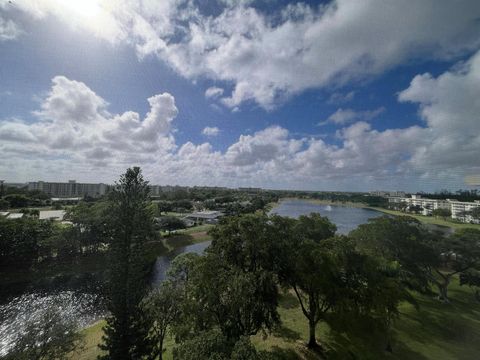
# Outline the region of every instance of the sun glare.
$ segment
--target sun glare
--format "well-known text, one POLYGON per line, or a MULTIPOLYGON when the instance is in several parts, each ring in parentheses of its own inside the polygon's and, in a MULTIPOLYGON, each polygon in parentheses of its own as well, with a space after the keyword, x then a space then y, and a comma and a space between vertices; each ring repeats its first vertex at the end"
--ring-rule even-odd
POLYGON ((67 0, 64 2, 64 6, 69 9, 73 13, 79 16, 90 19, 96 17, 99 13, 101 9, 100 4, 100 0, 67 0))

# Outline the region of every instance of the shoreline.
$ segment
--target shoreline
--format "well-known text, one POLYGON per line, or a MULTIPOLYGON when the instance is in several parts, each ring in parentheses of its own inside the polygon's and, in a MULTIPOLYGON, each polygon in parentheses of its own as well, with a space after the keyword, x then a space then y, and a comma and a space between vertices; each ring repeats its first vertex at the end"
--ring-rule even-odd
POLYGON ((282 201, 302 201, 314 204, 346 207, 367 209, 380 212, 384 214, 398 216, 409 216, 418 220, 424 224, 450 228, 454 230, 470 228, 471 229, 480 229, 480 225, 464 223, 459 223, 434 217, 408 213, 404 213, 399 211, 381 208, 379 207, 369 206, 363 203, 345 202, 338 202, 329 200, 313 199, 308 199, 292 197, 286 197, 280 199, 270 211, 279 206, 282 201))
POLYGON ((311 199, 292 197, 286 197, 279 199, 279 200, 274 207, 278 207, 282 201, 302 201, 320 205, 329 205, 345 207, 358 208, 370 208, 365 204, 361 203, 349 202, 340 202, 328 200, 316 199, 311 199))

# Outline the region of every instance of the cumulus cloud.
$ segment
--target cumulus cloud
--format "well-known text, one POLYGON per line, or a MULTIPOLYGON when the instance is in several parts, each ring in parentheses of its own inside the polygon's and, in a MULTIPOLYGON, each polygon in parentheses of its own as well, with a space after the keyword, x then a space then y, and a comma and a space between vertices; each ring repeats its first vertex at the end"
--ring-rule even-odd
POLYGON ((217 136, 220 132, 219 128, 217 127, 206 127, 202 130, 202 134, 206 136, 217 136))
POLYGON ((189 79, 204 78, 224 82, 234 88, 231 93, 221 95, 223 104, 233 109, 248 101, 253 101, 267 109, 271 109, 289 97, 311 88, 337 86, 380 73, 406 61, 419 58, 438 59, 450 59, 475 49, 480 45, 480 1, 425 0, 412 2, 407 6, 399 1, 370 0, 366 1, 334 0, 319 6, 310 6, 302 3, 286 6, 277 13, 267 14, 252 6, 249 1, 236 2, 226 1, 216 14, 205 14, 199 6, 200 2, 183 0, 145 1, 141 2, 126 0, 96 2, 92 1, 89 18, 72 2, 48 0, 37 2, 16 0, 17 8, 36 18, 44 18, 48 15, 56 16, 72 26, 88 30, 95 35, 115 43, 123 42, 135 47, 139 57, 154 55, 171 66, 177 73, 189 79))
POLYGON ((264 163, 273 160, 279 160, 286 156, 293 154, 300 149, 302 141, 293 140, 288 138, 289 132, 285 129, 278 126, 273 126, 257 132, 253 135, 241 135, 238 141, 229 147, 225 155, 228 162, 234 165, 241 166, 252 165, 258 163, 264 163))
POLYGON ((478 159, 480 152, 480 103, 477 98, 480 91, 480 50, 467 62, 454 67, 453 69, 435 77, 428 73, 415 76, 409 87, 400 93, 398 97, 400 101, 419 104, 419 114, 426 124, 428 131, 428 143, 418 148, 411 161, 416 167, 424 172, 437 172, 441 169, 462 175, 478 174, 480 170, 478 159))
POLYGON ((346 109, 341 108, 337 109, 334 113, 329 116, 326 121, 321 122, 317 125, 325 125, 328 123, 333 123, 339 125, 343 125, 357 121, 361 120, 362 121, 369 121, 373 119, 381 114, 385 111, 385 107, 380 107, 373 110, 360 111, 356 111, 348 108, 346 109))
POLYGON ((133 154, 149 157, 152 152, 160 153, 169 151, 175 147, 173 138, 169 131, 170 125, 177 113, 173 96, 167 93, 155 95, 148 99, 150 110, 143 120, 137 112, 128 112, 121 114, 110 114, 107 110, 108 103, 85 84, 62 76, 57 76, 52 79, 52 87, 41 103, 41 109, 33 113, 39 119, 31 124, 17 120, 0 122, 0 134, 2 154, 14 156, 28 151, 42 157, 64 157, 87 163, 91 160, 99 160, 108 159, 116 163, 128 162, 133 154))
POLYGON ((405 187, 412 184, 424 184, 429 189, 445 185, 446 181, 456 184, 480 174, 478 159, 480 151, 480 103, 476 100, 480 90, 480 51, 466 61, 435 77, 428 73, 415 76, 408 87, 399 93, 398 101, 417 104, 424 124, 400 129, 375 130, 365 119, 339 125, 334 142, 307 136, 299 138, 281 126, 271 126, 248 135, 242 135, 224 151, 215 150, 210 143, 196 144, 189 142, 177 145, 171 129, 178 111, 173 96, 166 93, 149 97, 150 110, 143 116, 133 110, 117 115, 108 111, 108 103, 85 84, 62 76, 52 78, 52 87, 35 113, 37 121, 29 123, 14 119, 0 121, 0 173, 15 173, 18 180, 71 178, 72 174, 95 181, 113 181, 127 166, 141 165, 151 182, 166 184, 257 186, 322 189, 342 188, 362 190, 383 185, 405 187))

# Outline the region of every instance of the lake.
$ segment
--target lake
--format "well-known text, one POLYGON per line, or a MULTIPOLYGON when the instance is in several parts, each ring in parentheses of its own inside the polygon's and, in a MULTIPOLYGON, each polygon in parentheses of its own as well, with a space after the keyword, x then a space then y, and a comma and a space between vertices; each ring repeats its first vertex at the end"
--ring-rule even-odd
POLYGON ((282 216, 286 216, 296 218, 302 215, 307 215, 313 212, 318 213, 329 218, 330 221, 336 224, 338 233, 343 234, 347 234, 361 224, 368 222, 368 219, 378 217, 385 214, 374 210, 363 208, 343 206, 319 204, 312 201, 296 199, 289 199, 287 200, 282 200, 278 206, 271 210, 271 214, 275 213, 282 216))

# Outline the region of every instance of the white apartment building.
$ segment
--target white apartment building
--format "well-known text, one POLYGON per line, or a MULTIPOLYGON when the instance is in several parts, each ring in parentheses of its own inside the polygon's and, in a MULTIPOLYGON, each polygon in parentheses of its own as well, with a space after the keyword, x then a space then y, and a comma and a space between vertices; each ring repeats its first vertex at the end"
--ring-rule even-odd
POLYGON ((403 197, 389 197, 388 199, 389 203, 405 203, 407 207, 414 206, 420 206, 422 209, 421 214, 427 216, 432 215, 432 211, 438 209, 446 209, 450 210, 452 219, 464 222, 472 222, 477 221, 470 216, 464 213, 470 211, 480 206, 480 201, 478 200, 471 202, 464 202, 448 199, 445 200, 441 199, 432 199, 422 198, 421 195, 411 195, 411 198, 403 197))
POLYGON ((67 182, 47 182, 41 181, 28 183, 28 190, 39 190, 53 197, 66 198, 89 196, 95 197, 103 195, 107 192, 108 185, 101 183, 96 184, 86 183, 78 183, 74 180, 70 180, 67 182))
POLYGON ((476 208, 480 207, 480 201, 478 200, 473 201, 475 202, 463 202, 452 200, 450 200, 452 218, 463 222, 473 222, 477 221, 470 216, 471 215, 464 214, 476 208))

